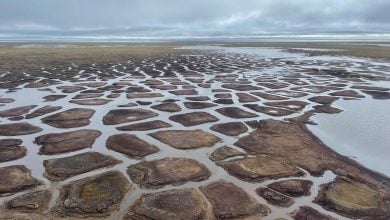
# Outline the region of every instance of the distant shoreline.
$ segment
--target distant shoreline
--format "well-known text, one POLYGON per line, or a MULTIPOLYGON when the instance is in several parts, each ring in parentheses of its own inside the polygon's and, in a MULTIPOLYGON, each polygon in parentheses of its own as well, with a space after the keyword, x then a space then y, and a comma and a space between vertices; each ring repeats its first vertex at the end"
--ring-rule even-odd
POLYGON ((116 35, 38 35, 30 34, 32 35, 9 34, 0 35, 0 42, 77 42, 82 43, 95 42, 126 42, 130 43, 145 42, 218 42, 231 43, 235 42, 240 43, 262 43, 266 42, 283 43, 311 42, 324 43, 328 42, 337 43, 390 43, 390 33, 308 33, 304 34, 288 33, 276 33, 274 34, 246 35, 196 36, 138 36, 116 35))
MULTIPOLYGON (((136 42, 85 42, 53 41, 9 41, 5 42, 0 40, 0 53, 7 56, 13 54, 16 50, 19 54, 27 54, 31 52, 37 53, 39 48, 39 54, 45 54, 45 52, 58 53, 66 52, 68 55, 69 51, 75 54, 76 50, 83 53, 82 50, 90 50, 96 55, 108 52, 115 54, 120 51, 125 55, 134 50, 138 51, 150 47, 148 51, 155 53, 164 48, 164 51, 169 50, 172 52, 175 48, 182 46, 195 45, 216 45, 228 47, 267 47, 280 48, 290 50, 299 50, 308 54, 315 55, 336 55, 385 59, 390 59, 390 42, 384 41, 336 42, 285 42, 241 42, 233 41, 229 42, 217 41, 166 41, 136 42)), ((88 56, 92 55, 89 52, 88 56)))

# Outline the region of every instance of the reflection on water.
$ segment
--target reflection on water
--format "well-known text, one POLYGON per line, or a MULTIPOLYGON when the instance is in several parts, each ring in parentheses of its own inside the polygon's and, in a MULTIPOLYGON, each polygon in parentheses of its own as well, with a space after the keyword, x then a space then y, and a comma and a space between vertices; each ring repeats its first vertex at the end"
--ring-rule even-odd
POLYGON ((389 158, 390 152, 390 102, 381 100, 365 99, 364 100, 350 101, 341 100, 334 104, 344 110, 342 113, 334 115, 318 114, 312 118, 318 125, 309 127, 311 131, 323 141, 327 145, 339 153, 346 156, 351 157, 370 169, 375 170, 390 176, 390 162, 389 158))

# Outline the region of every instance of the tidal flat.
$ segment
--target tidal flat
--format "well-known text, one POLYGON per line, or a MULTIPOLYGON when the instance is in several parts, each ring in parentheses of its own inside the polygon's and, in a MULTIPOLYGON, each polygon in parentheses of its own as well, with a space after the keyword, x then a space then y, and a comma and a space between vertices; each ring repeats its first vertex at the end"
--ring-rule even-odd
POLYGON ((217 42, 103 43, 71 43, 20 42, 16 43, 1 43, 0 58, 0 219, 198 219, 390 219, 390 164, 389 160, 390 132, 390 47, 357 43, 225 43, 217 42))

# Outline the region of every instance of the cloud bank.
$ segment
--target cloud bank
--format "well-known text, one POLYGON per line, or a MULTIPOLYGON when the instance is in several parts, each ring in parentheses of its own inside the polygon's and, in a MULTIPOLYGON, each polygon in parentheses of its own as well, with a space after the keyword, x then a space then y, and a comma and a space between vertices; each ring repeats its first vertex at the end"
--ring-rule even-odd
POLYGON ((63 37, 114 36, 135 37, 202 37, 225 36, 254 36, 274 34, 362 33, 390 33, 390 0, 326 0, 220 0, 80 0, 5 0, 0 2, 0 36, 27 36, 39 38, 44 36, 63 37))

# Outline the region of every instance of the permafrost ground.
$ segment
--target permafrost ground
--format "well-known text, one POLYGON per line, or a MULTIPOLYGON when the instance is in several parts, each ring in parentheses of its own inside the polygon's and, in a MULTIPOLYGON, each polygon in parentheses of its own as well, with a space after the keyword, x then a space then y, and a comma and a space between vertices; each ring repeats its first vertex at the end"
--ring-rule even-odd
POLYGON ((389 79, 390 65, 384 60, 362 59, 348 57, 308 56, 300 50, 206 47, 189 47, 179 53, 157 57, 133 59, 128 62, 63 66, 51 69, 32 69, 26 72, 16 71, 1 73, 0 122, 0 219, 100 218, 117 219, 291 219, 346 219, 351 218, 390 219, 390 182, 388 177, 366 168, 352 160, 333 151, 338 146, 326 146, 306 128, 312 115, 340 114, 343 110, 333 103, 344 99, 350 102, 372 99, 388 102, 390 98, 389 79))

